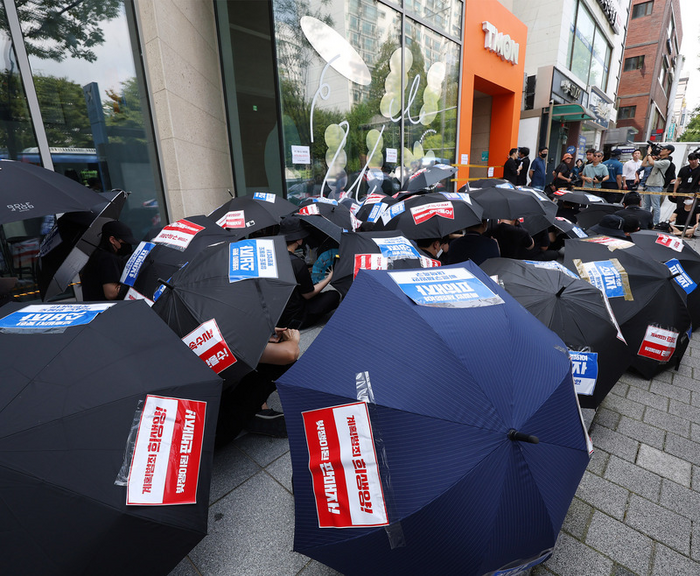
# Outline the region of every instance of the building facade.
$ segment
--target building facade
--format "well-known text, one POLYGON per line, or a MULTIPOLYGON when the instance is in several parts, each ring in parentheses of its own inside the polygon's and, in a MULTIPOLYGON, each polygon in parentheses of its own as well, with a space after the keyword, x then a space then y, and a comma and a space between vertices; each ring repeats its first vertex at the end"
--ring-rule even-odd
POLYGON ((679 51, 683 34, 679 0, 634 0, 629 17, 629 29, 625 48, 623 68, 618 95, 618 127, 633 127, 637 132, 633 140, 640 142, 651 140, 664 141, 668 139, 672 123, 675 94, 683 61, 679 51))
POLYGON ((581 157, 586 148, 602 146, 604 132, 615 127, 616 115, 615 99, 619 79, 630 0, 531 0, 514 4, 514 14, 528 26, 528 42, 525 69, 526 77, 518 144, 534 150, 545 145, 550 149, 548 168, 550 173, 564 153, 571 152, 576 157, 581 157))

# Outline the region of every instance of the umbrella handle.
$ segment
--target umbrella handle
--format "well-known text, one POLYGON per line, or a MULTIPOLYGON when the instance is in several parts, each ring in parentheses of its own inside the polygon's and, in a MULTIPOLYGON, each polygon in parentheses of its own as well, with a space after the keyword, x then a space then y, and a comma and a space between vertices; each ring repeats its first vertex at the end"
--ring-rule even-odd
POLYGON ((526 434, 515 430, 516 429, 510 429, 507 434, 508 438, 513 441, 520 441, 535 444, 539 443, 538 437, 531 435, 526 434))
POLYGON ((165 280, 161 278, 156 279, 162 284, 168 288, 172 290, 174 290, 174 286, 172 284, 165 280))

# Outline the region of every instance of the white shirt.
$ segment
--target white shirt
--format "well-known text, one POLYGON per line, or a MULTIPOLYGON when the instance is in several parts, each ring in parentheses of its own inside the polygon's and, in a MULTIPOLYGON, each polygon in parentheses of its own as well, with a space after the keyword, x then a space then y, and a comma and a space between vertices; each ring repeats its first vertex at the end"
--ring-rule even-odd
POLYGON ((641 159, 637 161, 631 159, 624 163, 623 168, 623 180, 634 180, 635 178, 636 171, 640 168, 642 163, 641 159))

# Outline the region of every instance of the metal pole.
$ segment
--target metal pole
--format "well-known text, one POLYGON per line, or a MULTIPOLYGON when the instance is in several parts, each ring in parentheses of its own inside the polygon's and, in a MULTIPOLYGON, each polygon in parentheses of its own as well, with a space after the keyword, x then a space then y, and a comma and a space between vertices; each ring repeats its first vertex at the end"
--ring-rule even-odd
POLYGON ((686 219, 685 225, 683 229, 681 238, 685 238, 685 236, 690 220, 690 218, 694 212, 695 209, 697 204, 698 198, 698 192, 696 191, 694 196, 689 215, 686 219))

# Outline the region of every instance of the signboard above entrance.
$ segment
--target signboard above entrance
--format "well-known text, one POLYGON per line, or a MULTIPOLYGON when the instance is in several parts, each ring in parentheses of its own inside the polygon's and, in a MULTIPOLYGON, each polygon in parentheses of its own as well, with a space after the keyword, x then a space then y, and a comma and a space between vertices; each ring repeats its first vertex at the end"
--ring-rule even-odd
POLYGON ((483 21, 482 25, 485 35, 484 47, 500 56, 504 60, 509 62, 513 65, 518 65, 519 49, 519 44, 512 40, 510 35, 501 33, 494 25, 487 21, 483 21))

